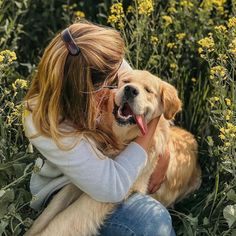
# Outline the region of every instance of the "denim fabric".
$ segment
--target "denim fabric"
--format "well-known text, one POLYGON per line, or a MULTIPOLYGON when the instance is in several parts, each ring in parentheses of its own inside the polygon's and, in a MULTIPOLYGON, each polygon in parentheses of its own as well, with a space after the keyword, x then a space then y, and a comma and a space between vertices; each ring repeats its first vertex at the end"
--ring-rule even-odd
POLYGON ((135 193, 129 197, 126 201, 118 205, 116 209, 106 220, 100 230, 99 233, 100 236, 176 236, 172 226, 172 222, 171 217, 169 213, 165 207, 160 203, 151 197, 137 193, 135 193))

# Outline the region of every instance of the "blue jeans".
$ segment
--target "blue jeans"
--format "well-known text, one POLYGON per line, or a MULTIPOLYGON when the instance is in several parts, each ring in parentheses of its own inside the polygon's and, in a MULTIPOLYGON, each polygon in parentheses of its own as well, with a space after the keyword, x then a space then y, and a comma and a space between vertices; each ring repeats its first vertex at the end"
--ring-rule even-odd
POLYGON ((105 221, 99 232, 99 236, 176 236, 172 226, 172 222, 171 217, 169 213, 166 208, 157 201, 151 197, 137 193, 135 193, 129 197, 126 201, 118 205, 116 209, 105 221))

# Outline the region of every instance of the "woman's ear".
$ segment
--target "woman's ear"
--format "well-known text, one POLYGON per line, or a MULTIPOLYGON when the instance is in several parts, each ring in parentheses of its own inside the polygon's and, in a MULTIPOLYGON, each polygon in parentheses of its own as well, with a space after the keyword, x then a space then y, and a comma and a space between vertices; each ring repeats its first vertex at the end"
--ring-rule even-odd
POLYGON ((165 119, 169 120, 173 118, 174 118, 175 114, 181 110, 181 105, 182 105, 181 101, 178 96, 177 91, 173 86, 163 81, 162 80, 161 89, 161 99, 163 107, 163 111, 165 119))

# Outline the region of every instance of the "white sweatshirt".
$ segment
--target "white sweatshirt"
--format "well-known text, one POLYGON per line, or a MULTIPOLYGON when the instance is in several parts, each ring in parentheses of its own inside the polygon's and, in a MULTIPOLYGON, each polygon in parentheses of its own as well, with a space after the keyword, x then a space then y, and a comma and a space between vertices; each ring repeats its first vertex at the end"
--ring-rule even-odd
MULTIPOLYGON (((31 203, 31 207, 36 210, 39 210, 45 203, 51 194, 65 185, 72 182, 76 186, 96 200, 103 202, 119 202, 125 197, 130 188, 137 178, 140 172, 146 164, 147 158, 147 153, 142 147, 135 142, 132 142, 113 160, 103 155, 95 146, 94 142, 82 136, 76 141, 78 141, 75 147, 68 151, 64 151, 58 148, 54 141, 50 138, 42 136, 38 136, 29 140, 33 145, 46 159, 44 162, 40 157, 36 161, 36 166, 41 170, 32 174, 30 182, 30 189, 33 196, 31 203)), ((32 119, 32 114, 29 112, 23 119, 26 136, 28 137, 37 132, 32 119)), ((62 142, 66 144, 74 143, 75 139, 67 137, 62 139, 62 142)))

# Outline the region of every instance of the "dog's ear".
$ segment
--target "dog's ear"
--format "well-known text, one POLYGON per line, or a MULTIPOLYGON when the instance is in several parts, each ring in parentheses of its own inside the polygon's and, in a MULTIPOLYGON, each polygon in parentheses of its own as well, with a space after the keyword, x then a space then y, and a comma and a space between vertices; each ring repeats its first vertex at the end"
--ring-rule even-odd
POLYGON ((178 96, 177 91, 173 86, 163 81, 162 81, 160 89, 161 95, 161 100, 163 105, 163 109, 164 117, 168 120, 174 118, 175 114, 181 110, 181 105, 182 105, 181 101, 178 96))

